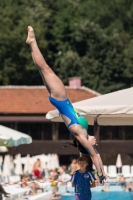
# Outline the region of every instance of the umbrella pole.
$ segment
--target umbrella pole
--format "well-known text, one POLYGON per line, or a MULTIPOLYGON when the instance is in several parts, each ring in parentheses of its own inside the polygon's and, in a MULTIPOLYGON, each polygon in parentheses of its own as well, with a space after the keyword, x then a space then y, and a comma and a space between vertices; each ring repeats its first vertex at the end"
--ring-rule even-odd
POLYGON ((100 127, 97 123, 97 118, 95 118, 94 122, 94 126, 93 133, 96 138, 98 143, 99 143, 100 139, 100 127))
POLYGON ((121 171, 119 166, 118 171, 119 174, 121 171))

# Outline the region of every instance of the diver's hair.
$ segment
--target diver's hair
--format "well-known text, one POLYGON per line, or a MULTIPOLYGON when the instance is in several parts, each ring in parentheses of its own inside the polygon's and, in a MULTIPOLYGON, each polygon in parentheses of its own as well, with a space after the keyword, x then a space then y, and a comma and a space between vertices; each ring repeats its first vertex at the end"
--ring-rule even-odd
POLYGON ((88 163, 88 159, 85 157, 82 156, 78 158, 77 161, 78 162, 84 162, 88 163))
POLYGON ((83 154, 88 154, 87 150, 81 145, 79 141, 75 138, 73 141, 73 143, 68 143, 70 142, 63 143, 66 144, 59 149, 57 150, 60 150, 66 147, 74 146, 76 148, 83 154))
POLYGON ((63 149, 67 147, 73 146, 77 148, 76 141, 75 143, 73 139, 73 143, 66 142, 63 144, 66 144, 57 150, 59 150, 63 149))
MULTIPOLYGON (((81 145, 79 141, 75 138, 73 141, 73 143, 66 142, 63 144, 66 144, 57 150, 65 149, 63 148, 73 146, 78 149, 81 153, 86 155, 87 153, 87 155, 90 154, 84 147, 84 146, 81 145)), ((93 147, 96 154, 98 154, 97 147, 96 149, 97 146, 96 145, 92 145, 92 147, 93 147)))

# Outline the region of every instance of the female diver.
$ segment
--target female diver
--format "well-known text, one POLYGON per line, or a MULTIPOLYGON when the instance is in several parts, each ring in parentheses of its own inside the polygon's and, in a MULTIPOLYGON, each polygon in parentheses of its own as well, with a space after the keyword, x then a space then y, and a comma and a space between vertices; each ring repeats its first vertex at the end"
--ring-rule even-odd
POLYGON ((28 26, 28 36, 26 42, 26 43, 30 45, 31 49, 31 52, 34 64, 35 64, 39 71, 50 95, 49 98, 50 102, 58 109, 64 121, 64 122, 71 133, 74 137, 75 138, 74 142, 74 146, 78 148, 80 152, 90 154, 90 156, 97 170, 100 182, 101 183, 103 183, 107 176, 104 172, 103 165, 100 156, 97 152, 93 146, 96 142, 94 137, 90 135, 88 139, 88 132, 87 134, 88 128, 88 121, 77 112, 75 110, 67 97, 66 91, 64 86, 62 82, 47 64, 41 53, 37 44, 33 28, 30 26, 28 26))

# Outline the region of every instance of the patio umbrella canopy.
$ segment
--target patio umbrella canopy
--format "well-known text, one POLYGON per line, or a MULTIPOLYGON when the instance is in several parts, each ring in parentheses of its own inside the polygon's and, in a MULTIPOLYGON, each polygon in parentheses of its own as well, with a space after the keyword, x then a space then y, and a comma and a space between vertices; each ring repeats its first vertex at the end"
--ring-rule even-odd
MULTIPOLYGON (((99 125, 105 125, 103 126, 109 125, 113 125, 111 126, 118 125, 133 125, 133 88, 129 88, 127 89, 121 90, 103 95, 89 99, 74 103, 73 104, 73 105, 78 111, 81 114, 87 119, 90 125, 94 125, 95 119, 99 125)), ((61 122, 63 121, 58 111, 59 110, 54 110, 47 113, 46 118, 51 120, 54 121, 61 122)))
POLYGON ((27 174, 31 174, 32 172, 32 165, 30 160, 30 156, 29 153, 26 157, 26 161, 24 165, 24 173, 27 174))
POLYGON ((7 152, 8 152, 8 148, 5 146, 0 146, 0 153, 7 152))
POLYGON ((3 166, 4 166, 2 175, 5 176, 10 176, 11 174, 11 167, 10 169, 11 163, 10 156, 9 155, 5 155, 3 166))
POLYGON ((15 130, 8 128, 4 126, 0 125, 0 146, 5 146, 9 147, 18 146, 22 144, 28 144, 32 142, 32 138, 30 136, 15 130))

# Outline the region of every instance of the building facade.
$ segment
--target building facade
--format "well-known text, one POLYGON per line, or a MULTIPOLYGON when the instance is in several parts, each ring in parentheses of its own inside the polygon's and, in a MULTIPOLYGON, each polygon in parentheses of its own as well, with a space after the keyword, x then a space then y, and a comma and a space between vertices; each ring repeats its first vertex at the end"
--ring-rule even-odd
MULTIPOLYGON (((48 99, 48 93, 45 86, 0 86, 0 124, 14 129, 27 134, 31 136, 33 140, 32 144, 26 145, 22 145, 16 148, 9 148, 9 153, 13 155, 17 153, 21 153, 23 157, 28 154, 33 155, 41 154, 56 153, 59 155, 62 162, 67 162, 68 158, 79 155, 77 149, 71 146, 71 147, 60 149, 64 144, 66 142, 72 142, 73 138, 66 127, 64 123, 54 122, 47 120, 45 116, 48 111, 55 109, 50 103, 48 99)), ((133 127, 129 126, 125 127, 125 126, 116 127, 112 126, 100 126, 96 125, 94 127, 89 125, 89 135, 96 135, 98 142, 98 149, 102 157, 104 164, 112 164, 116 158, 117 154, 119 153, 126 155, 125 162, 126 165, 127 159, 132 165, 133 155, 133 127)), ((72 103, 83 100, 95 97, 101 94, 87 88, 79 85, 78 87, 72 86, 66 86, 68 97, 72 103)))

